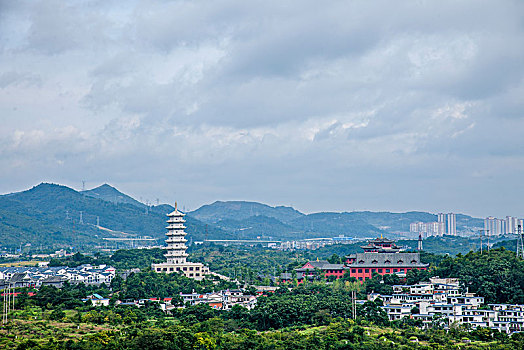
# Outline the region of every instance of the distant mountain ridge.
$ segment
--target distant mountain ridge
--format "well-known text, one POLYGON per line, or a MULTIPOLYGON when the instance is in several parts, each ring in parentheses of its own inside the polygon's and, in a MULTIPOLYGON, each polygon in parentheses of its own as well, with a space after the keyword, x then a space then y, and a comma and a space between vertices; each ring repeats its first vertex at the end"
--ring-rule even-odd
POLYGON ((85 195, 95 198, 115 203, 122 203, 131 204, 140 207, 145 207, 146 205, 123 193, 108 184, 105 184, 89 190, 81 191, 79 192, 85 195))
POLYGON ((274 218, 284 223, 288 223, 295 219, 304 215, 304 214, 291 207, 281 206, 272 207, 268 205, 256 202, 240 201, 217 201, 208 205, 204 205, 196 210, 188 213, 191 216, 206 222, 216 222, 227 219, 242 220, 255 216, 262 216, 274 218))
MULTIPOLYGON (((162 243, 165 237, 166 214, 175 208, 168 205, 148 207, 138 202, 128 200, 119 202, 101 194, 98 199, 91 195, 99 191, 92 192, 88 195, 65 186, 47 183, 42 183, 28 190, 0 196, 0 241, 3 246, 17 247, 28 243, 32 245, 88 247, 97 244, 105 243, 102 238, 124 238, 140 236, 150 236, 157 239, 162 243), (96 225, 98 220, 100 226, 109 230, 99 229, 96 225)), ((203 223, 189 216, 186 223, 188 235, 188 239, 203 240, 206 234, 211 238, 233 238, 229 234, 211 225, 203 223)), ((102 189, 101 193, 108 190, 115 192, 107 187, 102 189)), ((124 194, 123 198, 129 197, 124 194)))
MULTIPOLYGON (((0 241, 3 246, 17 247, 29 243, 33 245, 89 247, 103 243, 103 238, 149 236, 156 238, 161 245, 165 237, 166 214, 175 208, 169 205, 147 206, 107 184, 85 191, 79 191, 57 184, 42 183, 28 190, 0 196, 0 241), (97 218, 102 229, 96 226, 97 218)), ((237 201, 217 201, 187 213, 186 223, 189 240, 219 239, 248 239, 269 238, 275 240, 296 240, 308 238, 331 237, 342 235, 362 238, 373 237, 382 234, 395 235, 396 233, 409 231, 409 223, 418 221, 427 222, 436 221, 436 215, 424 212, 391 213, 387 212, 327 212, 304 214, 291 207, 279 206, 274 207, 257 202, 237 201)), ((483 220, 457 213, 457 230, 470 230, 483 224, 483 220)))
MULTIPOLYGON (((433 222, 437 220, 437 214, 416 211, 401 213, 361 211, 349 212, 325 212, 306 214, 300 212, 290 207, 273 207, 256 202, 238 201, 217 201, 211 204, 205 205, 187 214, 210 224, 216 225, 222 229, 237 234, 246 239, 252 239, 262 236, 285 239, 296 239, 326 237, 331 237, 340 235, 364 238, 384 234, 397 234, 403 232, 409 232, 410 224, 414 222, 433 222)), ((482 227, 483 220, 457 213, 457 231, 472 231, 476 228, 482 227)))

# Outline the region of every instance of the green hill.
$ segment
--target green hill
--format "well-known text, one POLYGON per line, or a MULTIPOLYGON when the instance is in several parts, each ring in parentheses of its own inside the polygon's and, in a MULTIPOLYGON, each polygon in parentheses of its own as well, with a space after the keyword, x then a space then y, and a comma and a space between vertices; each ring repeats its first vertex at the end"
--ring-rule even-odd
POLYGON ((297 228, 306 232, 311 236, 326 236, 330 237, 339 235, 359 237, 370 237, 379 235, 385 231, 383 231, 350 213, 340 213, 325 212, 310 214, 293 220, 292 225, 297 228))
POLYGON ((243 220, 239 220, 227 219, 216 222, 215 225, 224 230, 232 232, 240 239, 257 239, 258 237, 262 237, 270 239, 283 239, 294 240, 304 238, 305 234, 303 231, 299 231, 294 227, 281 222, 274 218, 261 215, 256 215, 243 220))
MULTIPOLYGON (((49 247, 72 246, 82 249, 103 243, 103 239, 112 237, 127 238, 142 236, 150 236, 157 239, 161 245, 165 237, 166 215, 175 208, 166 204, 150 207, 106 184, 87 191, 79 192, 65 186, 43 183, 25 191, 0 196, 0 237, 3 247, 16 247, 27 244, 49 247)), ((278 240, 297 240, 306 238, 331 237, 342 235, 363 238, 409 231, 409 223, 419 221, 428 222, 437 220, 435 215, 423 212, 391 213, 387 212, 371 212, 315 213, 306 215, 290 207, 279 206, 273 207, 261 203, 240 201, 224 202, 217 201, 187 214, 186 223, 189 240, 219 239, 254 239, 262 237, 278 240)), ((478 227, 482 227, 482 220, 459 214, 457 214, 457 229, 472 232, 478 227)))
MULTIPOLYGON (((26 191, 0 196, 0 234, 3 246, 14 247, 28 243, 33 245, 56 246, 73 246, 83 249, 103 242, 103 238, 114 237, 126 238, 140 236, 149 236, 159 239, 160 244, 165 237, 166 214, 174 209, 166 205, 149 208, 143 205, 139 206, 134 204, 110 201, 85 195, 68 187, 54 184, 43 183, 26 191), (96 226, 98 220, 100 227, 96 226)), ((195 218, 187 217, 187 225, 188 239, 199 240, 205 239, 206 225, 195 218)), ((208 238, 232 238, 227 233, 211 225, 207 224, 208 238)))
POLYGON ((293 208, 282 206, 273 207, 263 204, 255 202, 237 201, 217 201, 211 204, 202 206, 198 209, 189 213, 193 217, 203 221, 212 223, 227 219, 238 220, 244 220, 254 216, 263 216, 276 219, 283 223, 288 223, 293 220, 304 215, 293 208))
POLYGON ((89 190, 79 192, 85 195, 91 197, 114 203, 122 203, 131 204, 138 207, 145 207, 146 205, 123 193, 119 191, 115 188, 107 184, 104 184, 100 186, 89 190))
MULTIPOLYGON (((401 213, 361 211, 337 213, 333 212, 314 213, 306 215, 290 207, 274 207, 254 202, 232 201, 218 201, 202 207, 187 214, 210 224, 215 224, 224 230, 234 233, 241 237, 271 236, 275 239, 298 239, 320 237, 330 237, 341 235, 359 237, 369 237, 381 234, 395 234, 409 232, 410 224, 414 222, 432 222, 437 221, 437 215, 425 212, 416 211, 401 213)), ((457 214, 457 231, 473 233, 483 226, 483 220, 462 214, 457 214)))

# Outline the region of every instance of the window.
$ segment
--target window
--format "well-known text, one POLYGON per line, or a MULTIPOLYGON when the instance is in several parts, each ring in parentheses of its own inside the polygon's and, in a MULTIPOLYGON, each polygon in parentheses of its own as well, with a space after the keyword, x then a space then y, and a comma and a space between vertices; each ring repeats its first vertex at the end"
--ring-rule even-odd
POLYGON ((401 259, 397 261, 397 264, 403 264, 403 260, 401 259))
POLYGON ((192 271, 193 271, 193 267, 189 267, 189 270, 192 271))
POLYGON ((373 260, 372 263, 372 264, 376 264, 379 262, 377 260, 373 260))
POLYGON ((174 270, 173 267, 170 267, 169 270, 170 271, 172 272, 174 270))
POLYGON ((371 271, 372 273, 376 272, 376 269, 372 268, 371 271))
POLYGON ((362 273, 362 269, 358 269, 358 273, 362 273))
POLYGON ((351 273, 356 273, 356 269, 351 269, 351 273))
POLYGON ((378 268, 378 273, 382 273, 383 271, 383 270, 381 267, 379 270, 378 268))
POLYGON ((364 262, 364 260, 359 260, 358 262, 359 264, 363 264, 364 262))
POLYGON ((399 270, 395 268, 394 270, 393 268, 393 272, 397 272, 399 270))
POLYGON ((187 271, 187 267, 183 267, 183 271, 187 271))
POLYGON ((369 269, 365 269, 365 273, 369 273, 369 269))
POLYGON ((163 268, 163 271, 167 272, 167 268, 163 268))
POLYGON ((199 271, 200 269, 200 267, 196 267, 196 271, 199 271))
POLYGON ((385 262, 385 264, 389 264, 392 262, 389 260, 385 260, 384 264, 385 262))
POLYGON ((180 267, 176 267, 176 271, 180 271, 180 267))
POLYGON ((390 273, 390 269, 386 269, 386 273, 390 273))

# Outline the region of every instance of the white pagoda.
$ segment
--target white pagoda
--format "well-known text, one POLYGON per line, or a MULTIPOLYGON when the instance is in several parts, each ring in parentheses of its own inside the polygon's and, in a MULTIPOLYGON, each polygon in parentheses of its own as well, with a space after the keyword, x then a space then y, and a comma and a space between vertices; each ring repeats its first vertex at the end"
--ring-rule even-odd
POLYGON ((209 272, 208 268, 201 263, 188 262, 186 259, 188 255, 186 252, 187 247, 184 243, 188 241, 184 238, 186 234, 184 225, 185 221, 183 217, 186 215, 177 210, 177 204, 175 201, 175 210, 167 215, 169 220, 167 220, 168 226, 165 228, 169 231, 166 234, 167 252, 165 255, 167 262, 152 265, 153 270, 158 273, 181 273, 190 278, 200 280, 209 272))

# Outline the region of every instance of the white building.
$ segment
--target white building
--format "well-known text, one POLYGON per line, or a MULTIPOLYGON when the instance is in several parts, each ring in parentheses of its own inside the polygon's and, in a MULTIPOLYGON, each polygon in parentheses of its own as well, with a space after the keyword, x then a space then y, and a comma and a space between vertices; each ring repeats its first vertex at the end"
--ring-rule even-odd
POLYGON ((187 247, 184 243, 188 241, 185 238, 186 233, 184 224, 185 222, 184 217, 186 215, 177 210, 177 205, 175 202, 175 210, 167 215, 168 217, 167 223, 168 223, 166 236, 167 252, 165 256, 168 262, 156 264, 152 264, 152 269, 158 273, 180 273, 190 278, 201 280, 209 272, 208 268, 201 263, 195 263, 186 261, 188 255, 186 252, 187 247))
POLYGON ((446 226, 445 228, 445 223, 437 222, 426 222, 428 223, 420 222, 415 222, 410 224, 410 232, 415 233, 421 234, 425 238, 432 236, 442 236, 445 232, 446 226))
POLYGON ((441 316, 447 327, 453 324, 470 324, 473 328, 480 327, 487 327, 508 333, 524 331, 524 305, 494 304, 484 305, 484 298, 471 293, 461 293, 458 279, 442 279, 437 277, 430 279, 430 282, 423 282, 412 286, 404 285, 393 286, 394 295, 382 295, 374 293, 368 295, 368 300, 374 300, 380 298, 384 304, 383 308, 386 312, 390 320, 399 320, 406 317, 421 321, 425 326, 430 326, 436 316, 441 316), (413 313, 414 308, 418 308, 418 313, 413 313))
POLYGON ((450 235, 456 236, 457 235, 456 226, 456 214, 452 213, 448 213, 447 216, 447 234, 450 235))

